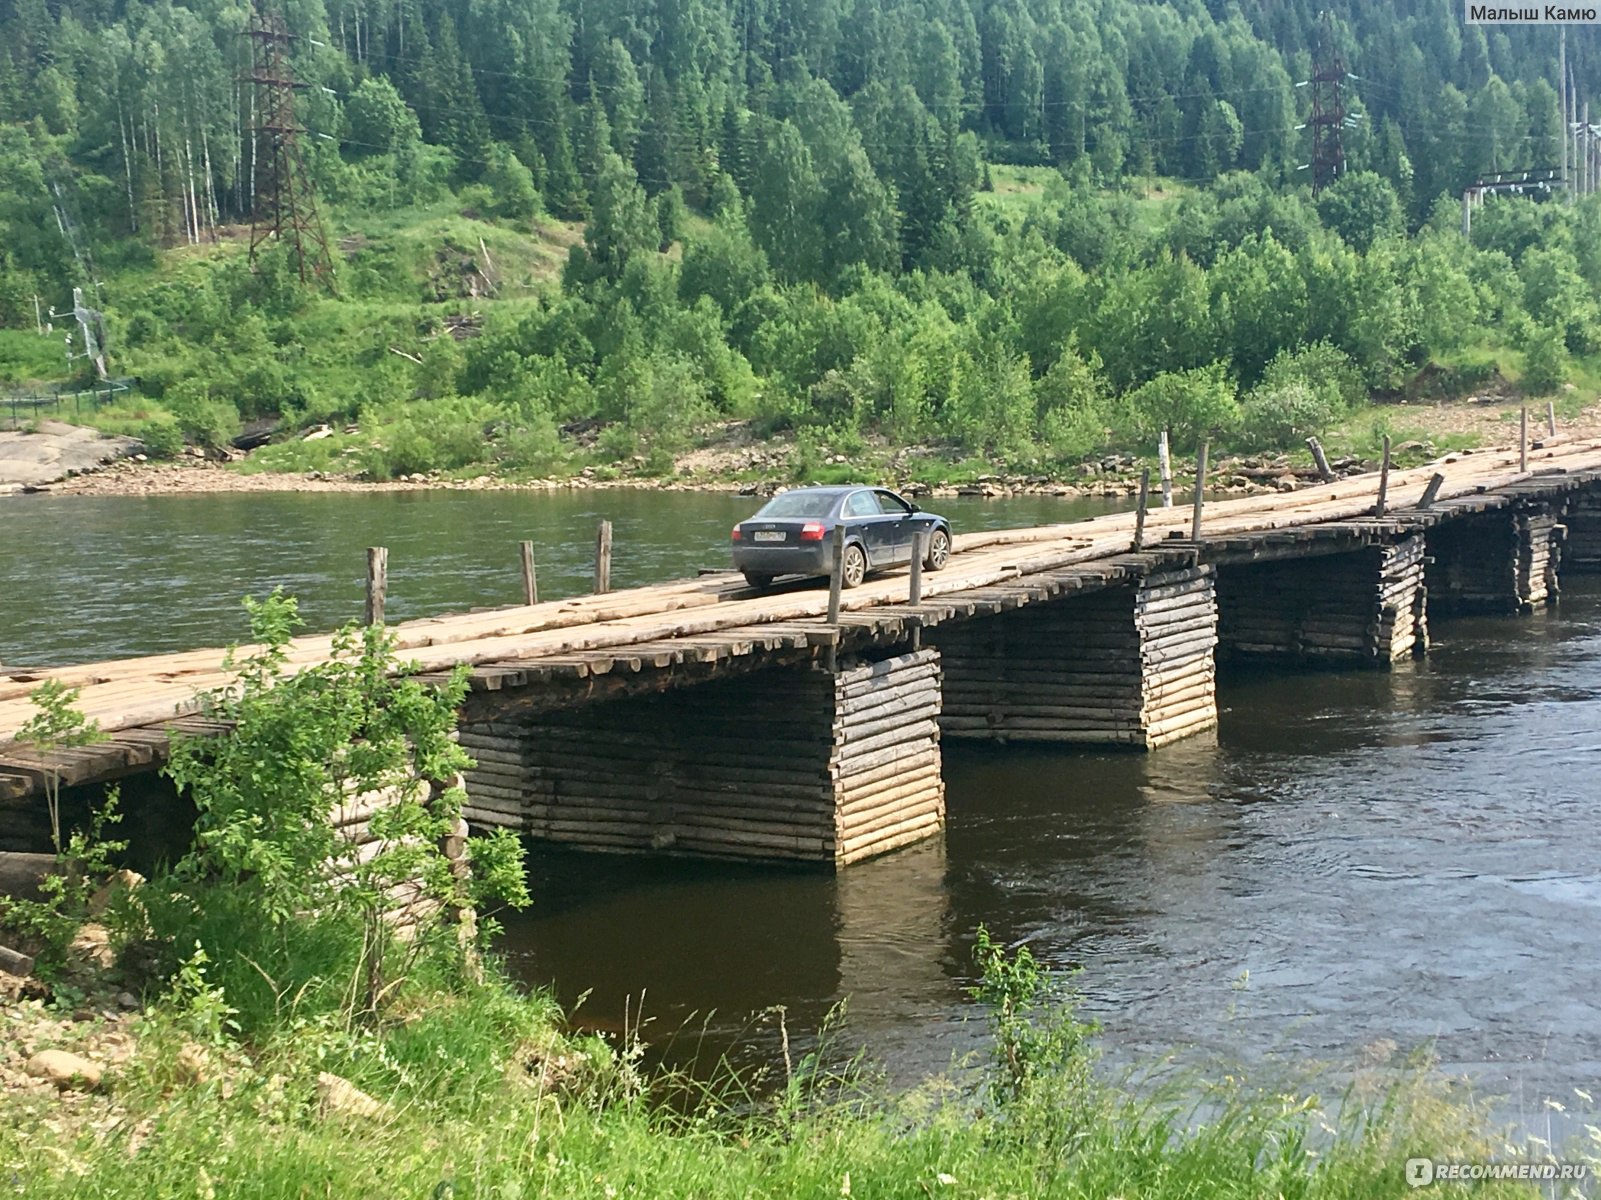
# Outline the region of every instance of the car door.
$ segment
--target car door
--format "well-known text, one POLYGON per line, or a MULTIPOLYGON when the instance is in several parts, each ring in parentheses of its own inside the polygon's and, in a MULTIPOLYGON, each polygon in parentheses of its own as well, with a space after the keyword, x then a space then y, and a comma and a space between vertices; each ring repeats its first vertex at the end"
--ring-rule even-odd
POLYGON ((887 534, 892 545, 893 562, 910 562, 913 534, 921 527, 910 504, 893 492, 878 488, 874 494, 884 518, 887 534))
POLYGON ((842 508, 842 517, 847 527, 847 536, 858 537, 866 550, 870 565, 876 568, 894 562, 893 518, 886 517, 874 492, 864 489, 850 493, 842 508))

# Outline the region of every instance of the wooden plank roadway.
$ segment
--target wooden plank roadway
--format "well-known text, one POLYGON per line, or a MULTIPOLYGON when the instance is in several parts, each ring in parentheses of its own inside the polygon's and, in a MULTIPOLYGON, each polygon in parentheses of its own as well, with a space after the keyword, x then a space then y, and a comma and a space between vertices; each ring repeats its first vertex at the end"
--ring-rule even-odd
MULTIPOLYGON (((845 594, 840 632, 826 627, 826 589, 798 585, 756 594, 731 573, 543 604, 409 621, 393 627, 399 658, 424 674, 472 664, 481 690, 687 663, 709 666, 740 655, 817 647, 835 638, 901 636, 913 625, 945 620, 1041 597, 1125 575, 1130 565, 1105 561, 1131 554, 1134 516, 1121 514, 1071 523, 957 536, 952 563, 942 572, 925 575, 921 608, 907 607, 905 574, 878 578, 845 594)), ((1601 442, 1562 444, 1531 453, 1526 473, 1514 449, 1453 456, 1437 465, 1391 473, 1386 518, 1372 519, 1379 478, 1373 473, 1283 494, 1205 502, 1202 547, 1225 558, 1271 547, 1275 556, 1324 552, 1315 546, 1370 528, 1375 536, 1529 498, 1558 494, 1596 479, 1601 471, 1601 442), (1433 511, 1414 508, 1436 469, 1447 478, 1433 511)), ((228 683, 221 648, 0 675, 0 798, 34 788, 31 755, 13 741, 15 732, 34 712, 27 696, 47 678, 81 689, 78 707, 114 737, 133 770, 144 746, 165 740, 156 727, 197 713, 200 695, 228 683)), ((1191 508, 1152 509, 1145 528, 1147 550, 1188 548, 1191 508)), ((296 638, 289 650, 289 670, 325 660, 332 647, 328 634, 296 638)), ((88 764, 105 756, 89 751, 79 755, 88 764)))

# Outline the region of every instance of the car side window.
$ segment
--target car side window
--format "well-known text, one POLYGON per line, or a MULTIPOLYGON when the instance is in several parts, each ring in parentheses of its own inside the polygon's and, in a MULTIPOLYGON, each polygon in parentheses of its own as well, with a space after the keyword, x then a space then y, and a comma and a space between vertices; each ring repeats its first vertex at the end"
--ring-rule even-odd
POLYGON ((912 510, 902 499, 892 493, 884 491, 879 491, 874 493, 882 512, 898 516, 905 516, 910 514, 912 510))
POLYGON ((843 511, 846 517, 863 517, 879 515, 882 511, 877 498, 872 492, 855 492, 848 498, 843 511))

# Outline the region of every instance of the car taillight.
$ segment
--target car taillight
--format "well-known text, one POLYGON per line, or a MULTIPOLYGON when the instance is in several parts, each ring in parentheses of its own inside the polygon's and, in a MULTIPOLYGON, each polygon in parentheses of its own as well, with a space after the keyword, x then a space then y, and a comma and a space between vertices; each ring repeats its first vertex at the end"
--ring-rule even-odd
POLYGON ((732 528, 731 535, 731 540, 736 541, 742 540, 741 526, 737 525, 732 528))
POLYGON ((824 526, 821 522, 811 521, 803 526, 798 537, 802 541, 822 541, 825 531, 824 526))

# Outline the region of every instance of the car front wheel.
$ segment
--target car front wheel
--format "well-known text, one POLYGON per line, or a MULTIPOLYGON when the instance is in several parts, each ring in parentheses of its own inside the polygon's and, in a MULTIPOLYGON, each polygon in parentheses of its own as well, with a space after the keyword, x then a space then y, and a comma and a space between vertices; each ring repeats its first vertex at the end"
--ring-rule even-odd
POLYGON ((943 529, 935 529, 930 536, 924 563, 926 570, 937 571, 948 565, 951 549, 950 534, 943 529))
POLYGON ((855 588, 863 582, 867 569, 866 555, 861 546, 852 543, 845 548, 843 561, 842 580, 844 588, 855 588))

